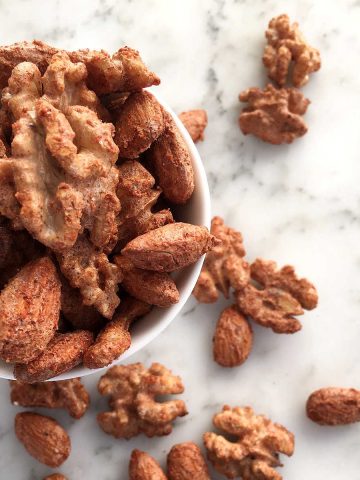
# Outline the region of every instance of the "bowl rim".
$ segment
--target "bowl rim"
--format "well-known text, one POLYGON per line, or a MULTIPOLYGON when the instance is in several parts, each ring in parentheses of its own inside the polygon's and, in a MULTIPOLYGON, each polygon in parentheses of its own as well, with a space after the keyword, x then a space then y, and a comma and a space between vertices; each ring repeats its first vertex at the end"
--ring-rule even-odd
MULTIPOLYGON (((181 290, 179 302, 167 308, 162 310, 164 312, 160 320, 156 322, 149 332, 143 335, 143 338, 137 339, 126 352, 108 366, 96 369, 89 369, 81 365, 75 367, 69 371, 52 378, 46 381, 68 380, 79 377, 83 377, 100 372, 124 361, 140 351, 148 345, 166 329, 178 315, 190 297, 200 273, 205 255, 194 264, 188 267, 188 274, 189 276, 181 290)), ((210 228, 211 216, 211 207, 209 187, 204 167, 199 153, 190 135, 176 114, 163 98, 156 92, 150 88, 146 90, 151 92, 166 111, 170 114, 186 143, 190 153, 194 170, 196 180, 195 189, 200 189, 201 225, 210 228)), ((14 380, 13 369, 13 365, 0 361, 0 379, 14 380)))

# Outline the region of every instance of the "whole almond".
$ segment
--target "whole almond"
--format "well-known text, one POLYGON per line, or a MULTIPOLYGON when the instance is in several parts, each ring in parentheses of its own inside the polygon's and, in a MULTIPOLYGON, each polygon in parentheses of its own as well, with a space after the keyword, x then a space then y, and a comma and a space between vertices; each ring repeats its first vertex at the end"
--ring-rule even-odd
POLYGON ((158 463, 155 459, 145 452, 138 450, 134 450, 131 455, 129 466, 129 480, 168 480, 158 463))
POLYGON ((360 421, 360 391, 352 388, 344 388, 328 387, 317 390, 311 394, 307 401, 306 408, 307 415, 311 420, 320 425, 327 425, 331 426, 351 424, 360 421))
POLYGON ((15 378, 26 383, 42 382, 49 379, 66 372, 70 370, 80 363, 86 350, 90 347, 94 340, 94 336, 91 332, 82 330, 60 334, 56 334, 47 347, 45 351, 32 361, 25 365, 19 364, 15 365, 14 372, 15 378))
POLYGON ((143 270, 135 267, 130 260, 120 255, 114 258, 116 264, 119 266, 123 273, 123 280, 121 284, 124 289, 132 296, 142 301, 151 305, 155 305, 161 307, 168 307, 179 302, 179 292, 173 279, 166 273, 143 270))
POLYGON ((19 440, 30 454, 40 462, 51 467, 59 467, 68 457, 71 450, 71 444, 70 439, 65 430, 53 418, 46 416, 30 412, 23 412, 17 414, 15 418, 15 433, 19 440))
POLYGON ((7 285, 0 294, 0 358, 8 362, 15 362, 24 363, 33 360, 44 350, 54 335, 58 325, 60 310, 60 303, 61 285, 54 265, 48 257, 44 257, 27 264, 7 285))
POLYGON ((250 325, 244 316, 239 312, 235 306, 227 308, 222 312, 217 324, 213 340, 213 350, 214 360, 220 365, 226 367, 232 367, 240 365, 245 362, 249 355, 252 348, 253 338, 253 333, 250 325))
POLYGON ((194 442, 187 442, 173 446, 168 455, 167 462, 168 476, 169 480, 210 480, 208 469, 204 458, 199 447, 194 442))
POLYGON ((207 228, 190 224, 178 222, 178 223, 169 224, 146 233, 129 242, 122 251, 123 256, 130 259, 137 268, 153 271, 166 272, 171 272, 185 267, 197 261, 202 255, 206 253, 219 243, 220 241, 210 234, 207 228))

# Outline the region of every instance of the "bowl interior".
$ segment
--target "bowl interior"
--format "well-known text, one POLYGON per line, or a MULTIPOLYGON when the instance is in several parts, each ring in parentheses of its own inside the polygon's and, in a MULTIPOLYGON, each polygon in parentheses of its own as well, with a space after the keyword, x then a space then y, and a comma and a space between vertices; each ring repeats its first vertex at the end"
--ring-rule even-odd
MULTIPOLYGON (((140 321, 135 323, 132 329, 132 346, 113 364, 122 362, 140 350, 155 338, 167 327, 180 311, 191 294, 199 275, 203 260, 203 258, 196 263, 177 273, 174 276, 180 295, 180 299, 177 304, 165 309, 159 308, 155 308, 145 317, 140 321)), ((177 116, 155 92, 151 90, 165 109, 171 114, 188 146, 192 159, 195 177, 195 190, 189 202, 184 206, 178 206, 176 209, 176 220, 198 225, 210 226, 210 198, 209 189, 206 176, 201 159, 198 152, 187 131, 177 116)), ((80 366, 55 378, 61 380, 84 376, 103 369, 93 370, 80 366)), ((13 365, 0 361, 0 378, 13 379, 13 365)))

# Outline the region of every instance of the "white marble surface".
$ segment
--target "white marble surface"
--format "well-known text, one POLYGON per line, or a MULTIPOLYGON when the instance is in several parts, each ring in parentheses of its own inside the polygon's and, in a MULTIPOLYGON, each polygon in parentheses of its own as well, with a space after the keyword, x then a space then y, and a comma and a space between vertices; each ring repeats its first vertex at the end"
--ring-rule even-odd
MULTIPOLYGON (((360 1, 333 2, 301 0, 292 1, 228 0, 136 0, 65 0, 61 1, 21 0, 11 2, 3 0, 0 4, 1 24, 0 43, 36 38, 67 48, 94 47, 113 50, 124 44, 138 48, 147 62, 161 77, 160 93, 178 111, 195 107, 205 107, 210 117, 205 141, 199 148, 209 177, 214 211, 243 232, 249 257, 261 256, 296 265, 298 271, 316 282, 320 295, 319 309, 303 316, 303 330, 294 336, 281 336, 260 328, 255 328, 255 347, 247 363, 238 369, 223 370, 211 360, 211 339, 218 312, 227 304, 224 300, 215 306, 200 306, 192 299, 169 329, 132 360, 145 362, 160 361, 183 377, 186 387, 184 396, 191 414, 177 422, 173 434, 169 437, 149 440, 141 437, 128 441, 117 441, 103 433, 96 425, 95 414, 106 406, 96 392, 97 374, 84 380, 92 395, 92 407, 82 420, 74 422, 64 412, 51 412, 68 428, 73 444, 72 455, 60 470, 72 480, 126 480, 128 456, 134 447, 147 450, 163 463, 171 444, 186 440, 200 442, 202 433, 211 427, 211 417, 224 403, 250 405, 291 429, 296 434, 296 449, 293 458, 284 460, 283 477, 290 480, 360 479, 360 426, 321 428, 308 421, 304 414, 304 403, 310 391, 325 385, 360 386, 358 367, 360 363, 360 258, 359 249, 360 217, 359 173, 360 141, 359 133, 360 79, 358 72, 360 49, 360 1), (312 101, 307 116, 309 133, 291 146, 273 147, 241 135, 237 125, 239 91, 249 86, 265 84, 266 78, 261 62, 264 30, 268 20, 285 10, 299 21, 308 39, 322 51, 323 67, 303 90, 312 101)), ((18 409, 9 405, 8 384, 4 380, 0 384, 0 478, 15 480, 40 479, 51 470, 34 461, 16 440, 13 431, 13 418, 18 409)))

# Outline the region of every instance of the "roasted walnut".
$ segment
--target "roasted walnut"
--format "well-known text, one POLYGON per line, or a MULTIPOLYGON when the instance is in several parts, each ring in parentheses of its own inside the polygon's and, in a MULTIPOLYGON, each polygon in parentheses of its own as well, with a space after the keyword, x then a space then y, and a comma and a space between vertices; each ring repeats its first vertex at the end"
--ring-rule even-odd
POLYGON ((263 62, 268 71, 269 77, 279 85, 284 87, 291 71, 291 81, 295 87, 300 87, 304 85, 308 82, 310 74, 319 70, 321 66, 320 54, 318 50, 308 45, 299 29, 298 23, 291 24, 288 15, 284 14, 273 18, 269 23, 269 27, 265 34, 268 42, 263 55, 263 62))
POLYGON ((245 135, 252 134, 264 141, 273 144, 291 143, 297 138, 304 135, 307 131, 307 127, 302 117, 306 111, 310 101, 304 97, 300 91, 294 88, 286 88, 276 89, 270 84, 263 90, 256 88, 251 88, 240 93, 239 98, 241 102, 248 102, 248 106, 244 108, 239 118, 239 122, 240 128, 245 135))
POLYGON ((156 362, 147 370, 142 364, 138 363, 125 366, 121 365, 112 367, 99 381, 98 389, 101 395, 110 396, 109 404, 112 411, 100 413, 98 417, 98 423, 105 432, 119 438, 130 438, 142 433, 149 437, 166 435, 172 432, 172 422, 177 418, 187 414, 186 406, 182 400, 175 400, 160 402, 156 400, 157 396, 183 393, 184 388, 180 377, 175 376, 167 369, 156 362))
POLYGON ((192 110, 180 113, 179 118, 182 122, 189 133, 192 139, 195 143, 199 141, 204 141, 204 131, 207 125, 208 120, 206 111, 201 109, 192 110))
POLYGON ((205 433, 203 438, 208 457, 216 470, 230 479, 240 477, 244 480, 282 480, 281 475, 273 468, 280 466, 279 453, 291 456, 294 450, 294 435, 281 425, 272 422, 262 415, 255 415, 251 407, 236 407, 232 409, 228 406, 224 406, 223 411, 213 417, 213 425, 223 433, 217 434, 211 432, 205 433), (227 435, 235 440, 227 440, 227 435))

